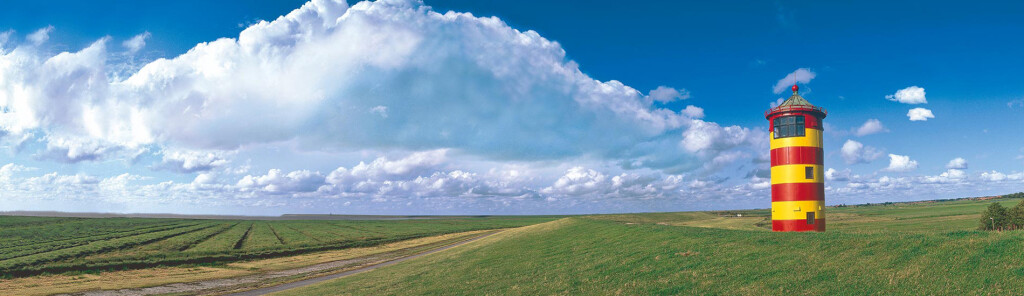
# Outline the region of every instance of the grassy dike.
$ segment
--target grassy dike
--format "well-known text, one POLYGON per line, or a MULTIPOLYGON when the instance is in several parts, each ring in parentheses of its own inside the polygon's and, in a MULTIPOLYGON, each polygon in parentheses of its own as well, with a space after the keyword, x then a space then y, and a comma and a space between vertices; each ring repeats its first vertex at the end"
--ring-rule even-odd
MULTIPOLYGON (((282 295, 611 295, 741 294, 745 295, 790 294, 835 295, 894 294, 900 295, 999 294, 1024 294, 1024 232, 988 232, 975 230, 979 212, 992 201, 955 201, 830 209, 830 225, 827 233, 774 233, 762 230, 739 230, 708 227, 695 222, 723 218, 715 215, 664 214, 654 219, 644 214, 572 217, 506 232, 457 248, 400 264, 300 289, 285 291, 282 295)), ((1020 200, 1004 200, 1003 205, 1011 206, 1020 200)))

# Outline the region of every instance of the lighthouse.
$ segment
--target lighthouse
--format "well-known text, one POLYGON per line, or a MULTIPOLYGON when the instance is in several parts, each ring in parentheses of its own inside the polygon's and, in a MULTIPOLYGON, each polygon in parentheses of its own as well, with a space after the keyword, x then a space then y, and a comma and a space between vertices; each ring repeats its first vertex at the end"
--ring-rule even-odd
POLYGON ((766 111, 765 116, 769 123, 771 170, 771 214, 773 231, 825 231, 825 217, 822 127, 822 121, 827 115, 826 110, 813 105, 798 94, 798 86, 794 84, 792 88, 793 94, 781 104, 766 111))

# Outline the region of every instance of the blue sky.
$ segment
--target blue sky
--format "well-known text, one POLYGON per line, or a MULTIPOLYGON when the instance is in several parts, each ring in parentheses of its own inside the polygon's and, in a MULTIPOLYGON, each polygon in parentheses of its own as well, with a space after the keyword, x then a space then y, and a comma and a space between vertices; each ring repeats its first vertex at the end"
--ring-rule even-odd
POLYGON ((0 13, 0 165, 0 210, 28 210, 253 214, 312 213, 387 214, 534 214, 695 210, 769 207, 765 110, 789 91, 775 91, 797 80, 803 97, 826 109, 825 167, 830 169, 826 199, 829 204, 965 197, 1015 192, 1024 184, 1024 140, 1018 129, 1024 125, 1024 79, 1014 71, 1024 66, 1021 41, 1023 4, 898 3, 738 2, 657 2, 425 1, 394 0, 377 2, 287 1, 72 2, 9 2, 0 13))

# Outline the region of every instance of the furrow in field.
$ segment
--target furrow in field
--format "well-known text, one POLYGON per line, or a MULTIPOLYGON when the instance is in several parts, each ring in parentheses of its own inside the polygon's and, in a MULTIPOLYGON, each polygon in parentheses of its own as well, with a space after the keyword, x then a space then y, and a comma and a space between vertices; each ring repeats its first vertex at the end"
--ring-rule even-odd
POLYGON ((253 223, 248 221, 236 224, 226 231, 225 231, 195 245, 186 249, 185 252, 222 252, 232 250, 236 244, 243 238, 243 236, 249 229, 253 223))
POLYGON ((135 249, 138 251, 146 252, 151 251, 182 251, 209 238, 228 230, 237 223, 214 223, 213 227, 212 227, 191 233, 170 238, 160 241, 140 246, 135 249))
POLYGON ((250 224, 248 229, 246 229, 245 233, 236 241, 232 248, 233 249, 240 249, 243 243, 247 238, 251 232, 254 224, 250 224))
POLYGON ((278 235, 276 228, 275 230, 272 225, 268 224, 268 226, 275 237, 278 240, 279 244, 284 245, 285 243, 281 237, 282 236, 278 235))
POLYGON ((257 249, 276 248, 282 246, 282 245, 279 239, 273 231, 268 222, 261 222, 253 225, 253 227, 248 236, 242 244, 242 249, 257 249))
POLYGON ((300 230, 294 227, 293 225, 289 224, 285 224, 286 227, 292 231, 293 231, 302 235, 312 240, 311 243, 319 243, 323 241, 319 238, 312 235, 311 235, 305 231, 300 230))
POLYGON ((298 245, 311 245, 319 243, 319 241, 289 226, 288 222, 280 222, 274 224, 278 227, 274 227, 275 232, 285 245, 293 246, 298 245))

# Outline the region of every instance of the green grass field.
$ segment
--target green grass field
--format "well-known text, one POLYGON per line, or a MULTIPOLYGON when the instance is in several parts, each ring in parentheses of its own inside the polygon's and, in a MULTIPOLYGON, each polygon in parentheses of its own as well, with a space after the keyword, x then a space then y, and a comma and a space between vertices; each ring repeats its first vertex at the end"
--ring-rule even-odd
POLYGON ((43 273, 86 272, 197 264, 214 264, 244 260, 285 256, 318 251, 370 246, 416 238, 476 230, 516 227, 551 221, 554 217, 449 217, 432 219, 378 220, 299 220, 265 221, 119 218, 63 218, 0 216, 0 277, 8 278, 34 275, 43 273))
MULTIPOLYGON (((768 210, 719 212, 604 215, 572 217, 504 232, 461 247, 371 271, 312 286, 281 292, 285 295, 685 295, 701 294, 720 295, 952 295, 1024 295, 1024 231, 989 232, 977 230, 980 214, 991 201, 963 200, 829 208, 827 233, 775 233, 754 225, 763 220, 768 210)), ((1020 199, 996 200, 1009 207, 1019 203, 1020 199)))

